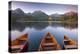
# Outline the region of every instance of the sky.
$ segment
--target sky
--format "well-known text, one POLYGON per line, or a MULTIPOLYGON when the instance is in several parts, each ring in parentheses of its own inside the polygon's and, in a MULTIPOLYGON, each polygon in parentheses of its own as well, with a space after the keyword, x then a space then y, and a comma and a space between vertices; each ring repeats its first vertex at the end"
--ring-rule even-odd
POLYGON ((62 4, 56 4, 52 3, 54 4, 50 3, 52 4, 48 3, 35 3, 27 2, 23 2, 13 1, 11 5, 13 11, 14 10, 18 8, 22 9, 25 13, 30 13, 28 12, 32 13, 32 12, 40 10, 44 12, 49 15, 52 14, 63 14, 67 12, 74 11, 74 12, 78 12, 78 6, 76 5, 62 4))

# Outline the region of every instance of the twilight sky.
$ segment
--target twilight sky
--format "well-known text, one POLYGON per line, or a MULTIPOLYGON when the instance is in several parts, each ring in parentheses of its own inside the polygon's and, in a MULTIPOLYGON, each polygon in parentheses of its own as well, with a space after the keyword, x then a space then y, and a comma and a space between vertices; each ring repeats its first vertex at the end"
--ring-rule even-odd
POLYGON ((37 10, 40 10, 44 12, 49 15, 52 14, 58 13, 59 14, 63 14, 70 11, 78 12, 78 6, 76 5, 68 5, 60 4, 56 4, 42 3, 35 3, 27 2, 23 2, 13 1, 12 4, 12 10, 17 9, 15 8, 20 8, 21 9, 26 13, 31 12, 31 13, 37 10))

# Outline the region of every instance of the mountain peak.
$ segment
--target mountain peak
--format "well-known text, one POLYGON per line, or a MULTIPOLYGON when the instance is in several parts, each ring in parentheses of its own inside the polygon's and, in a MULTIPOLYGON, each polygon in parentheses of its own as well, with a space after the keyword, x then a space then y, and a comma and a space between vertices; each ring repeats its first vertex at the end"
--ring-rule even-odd
POLYGON ((45 13, 40 10, 38 10, 33 12, 34 13, 45 13))
POLYGON ((31 14, 35 15, 40 16, 38 15, 42 16, 46 15, 46 16, 48 15, 40 10, 36 10, 38 11, 35 11, 31 14))
POLYGON ((14 12, 19 13, 24 13, 24 11, 19 8, 18 8, 14 10, 14 12))

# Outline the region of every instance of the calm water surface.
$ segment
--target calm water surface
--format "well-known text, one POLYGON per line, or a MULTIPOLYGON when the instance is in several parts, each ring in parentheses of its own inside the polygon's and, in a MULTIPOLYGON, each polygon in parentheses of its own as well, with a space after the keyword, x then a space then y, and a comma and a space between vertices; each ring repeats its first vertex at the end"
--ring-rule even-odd
POLYGON ((72 39, 76 40, 76 42, 78 38, 78 34, 76 33, 78 33, 77 24, 73 23, 53 23, 49 22, 51 23, 47 22, 32 22, 34 23, 30 22, 32 23, 28 22, 30 23, 26 22, 27 23, 16 23, 18 24, 12 27, 13 28, 11 32, 13 33, 11 34, 12 40, 18 37, 23 34, 28 33, 29 37, 29 51, 37 51, 39 47, 41 41, 46 34, 46 33, 50 32, 53 36, 54 34, 54 36, 62 48, 63 48, 63 41, 64 35, 66 35, 72 39))

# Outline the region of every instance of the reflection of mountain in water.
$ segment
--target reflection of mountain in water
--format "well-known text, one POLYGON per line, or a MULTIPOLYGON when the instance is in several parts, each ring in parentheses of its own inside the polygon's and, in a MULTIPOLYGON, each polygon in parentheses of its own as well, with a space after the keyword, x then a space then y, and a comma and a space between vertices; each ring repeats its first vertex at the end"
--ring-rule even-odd
POLYGON ((62 14, 54 14, 48 15, 40 10, 37 10, 32 13, 26 13, 21 9, 20 8, 13 10, 9 10, 9 12, 10 18, 9 16, 11 23, 10 21, 11 25, 11 29, 13 30, 14 29, 22 30, 26 27, 38 29, 38 30, 46 28, 47 26, 58 27, 63 27, 73 29, 73 28, 77 28, 78 14, 78 13, 71 11, 73 12, 70 12, 62 14), (48 22, 37 22, 39 21, 50 21, 48 22), (60 22, 49 22, 51 21, 62 21, 60 22), (27 22, 28 21, 35 21, 33 22, 27 22), (70 23, 65 23, 65 22, 69 22, 70 23), (26 22, 24 22, 25 20, 26 22), (21 21, 23 22, 20 22, 21 21), (71 22, 72 22, 72 23, 71 24, 71 22))
POLYGON ((32 28, 36 28, 34 29, 40 30, 46 28, 47 26, 58 27, 62 27, 66 28, 71 29, 77 28, 77 23, 61 23, 55 22, 57 23, 53 22, 49 23, 50 22, 15 22, 17 23, 11 26, 12 30, 16 29, 19 30, 23 30, 27 27, 32 28))

